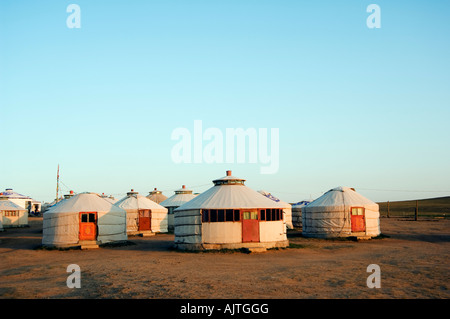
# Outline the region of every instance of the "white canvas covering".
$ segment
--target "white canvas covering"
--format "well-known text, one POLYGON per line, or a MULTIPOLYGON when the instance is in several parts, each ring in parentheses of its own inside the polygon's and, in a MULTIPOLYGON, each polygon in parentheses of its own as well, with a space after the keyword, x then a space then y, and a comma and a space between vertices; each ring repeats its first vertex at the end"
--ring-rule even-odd
POLYGON ((163 201, 159 204, 161 205, 167 208, 168 208, 168 226, 169 230, 173 230, 174 228, 174 212, 173 214, 174 209, 175 209, 196 197, 197 195, 193 194, 193 191, 188 189, 183 185, 184 186, 180 189, 176 190, 174 195, 163 201))
POLYGON ((51 207, 48 211, 44 213, 43 224, 43 234, 42 245, 65 246, 77 245, 79 242, 79 212, 97 212, 97 228, 98 226, 97 241, 101 244, 116 241, 123 241, 127 240, 126 225, 126 210, 113 205, 99 196, 98 194, 92 193, 81 193, 62 201, 51 207))
POLYGON ((11 227, 19 227, 28 225, 28 213, 26 209, 13 202, 9 200, 4 199, 0 201, 0 229, 11 227))
MULTIPOLYGON (((202 222, 202 210, 207 209, 262 209, 273 208, 284 209, 286 205, 276 202, 253 190, 243 184, 244 180, 228 175, 223 178, 213 181, 215 185, 200 195, 174 210, 175 214, 174 225, 175 223, 175 244, 179 247, 200 247, 206 244, 223 245, 234 245, 235 248, 239 246, 245 247, 246 243, 242 243, 242 221, 202 222), (233 184, 229 184, 225 181, 239 181, 239 183, 233 184)), ((260 243, 287 242, 286 233, 286 226, 283 220, 277 221, 259 221, 260 237, 260 243)))
POLYGON ((309 204, 312 201, 302 201, 292 205, 292 222, 294 227, 301 227, 302 225, 302 208, 309 204))
POLYGON ((365 224, 365 235, 372 237, 380 235, 379 212, 379 206, 374 202, 357 193, 355 190, 347 187, 338 187, 330 190, 320 197, 302 208, 302 219, 303 235, 311 237, 345 237, 354 235, 351 228, 351 207, 363 207, 365 210, 364 216, 365 224))
POLYGON ((136 193, 137 194, 130 194, 118 201, 114 205, 123 209, 127 212, 127 233, 134 233, 138 232, 139 214, 139 210, 143 209, 151 211, 151 231, 156 233, 157 232, 168 232, 168 209, 158 204, 143 196, 136 193))

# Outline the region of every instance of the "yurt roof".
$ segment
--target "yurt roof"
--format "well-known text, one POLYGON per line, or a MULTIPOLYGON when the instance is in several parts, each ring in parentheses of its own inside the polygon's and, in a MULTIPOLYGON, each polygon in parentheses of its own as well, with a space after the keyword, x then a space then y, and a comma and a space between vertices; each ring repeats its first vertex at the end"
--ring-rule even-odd
POLYGON ((24 208, 14 203, 9 200, 0 200, 0 211, 5 211, 9 210, 16 211, 26 211, 24 208))
POLYGON ((328 191, 324 194, 315 200, 310 203, 306 206, 308 209, 319 208, 328 208, 358 206, 363 206, 361 207, 379 205, 358 193, 353 189, 348 187, 344 187, 340 186, 332 189, 328 191))
POLYGON ((175 190, 175 194, 192 194, 193 191, 188 189, 187 189, 185 185, 182 185, 182 188, 175 190))
POLYGON ((4 189, 6 190, 0 193, 0 197, 5 197, 15 199, 32 199, 28 196, 26 196, 18 193, 14 191, 10 188, 6 189, 4 189))
POLYGON ((284 208, 285 206, 272 200, 244 185, 231 183, 227 184, 215 183, 218 181, 222 181, 226 180, 233 181, 246 181, 242 179, 233 177, 230 171, 227 171, 227 179, 221 178, 213 181, 215 185, 195 198, 176 209, 175 211, 197 209, 228 209, 251 208, 284 208))
POLYGON ((145 196, 148 198, 153 201, 157 203, 160 203, 167 199, 168 199, 168 197, 164 195, 163 195, 161 191, 157 190, 157 188, 156 187, 153 191, 149 192, 149 195, 145 196))
POLYGON ((154 188, 154 190, 149 192, 149 195, 162 195, 162 191, 161 191, 156 188, 154 188))
POLYGON ((170 197, 159 204, 165 207, 177 207, 182 205, 188 202, 197 197, 197 195, 193 194, 174 194, 174 195, 170 197))
POLYGON ((274 196, 270 193, 266 191, 262 190, 261 190, 257 192, 268 198, 274 201, 283 205, 284 205, 285 208, 290 208, 292 207, 289 203, 285 202, 274 196))
POLYGON ((84 212, 122 212, 122 209, 114 205, 108 201, 102 198, 96 193, 80 193, 70 198, 66 199, 59 202, 55 205, 51 207, 45 214, 54 213, 61 213, 84 212))
POLYGON ((129 209, 159 209, 166 210, 166 208, 151 200, 146 197, 143 196, 138 194, 130 194, 120 200, 113 205, 115 205, 126 210, 129 209))

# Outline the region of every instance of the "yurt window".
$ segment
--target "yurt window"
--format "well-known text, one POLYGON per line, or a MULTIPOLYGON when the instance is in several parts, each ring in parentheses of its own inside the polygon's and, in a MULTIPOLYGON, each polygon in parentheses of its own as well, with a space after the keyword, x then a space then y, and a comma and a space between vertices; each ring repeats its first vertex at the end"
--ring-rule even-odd
POLYGON ((207 210, 203 210, 202 213, 202 222, 209 222, 209 211, 207 210))
POLYGON ((227 209, 228 210, 222 209, 217 210, 215 209, 205 209, 203 210, 202 211, 202 222, 228 222, 239 221, 240 219, 240 212, 239 210, 227 209))
POLYGON ((225 210, 221 209, 222 210, 218 210, 218 222, 222 222, 225 221, 225 210))
POLYGON ((260 212, 261 220, 264 221, 278 221, 283 219, 283 217, 281 209, 265 209, 267 210, 261 209, 260 212))
POLYGON ((364 215, 364 208, 362 207, 352 207, 351 212, 352 215, 364 215))
POLYGON ((210 222, 217 222, 217 210, 210 210, 210 222))

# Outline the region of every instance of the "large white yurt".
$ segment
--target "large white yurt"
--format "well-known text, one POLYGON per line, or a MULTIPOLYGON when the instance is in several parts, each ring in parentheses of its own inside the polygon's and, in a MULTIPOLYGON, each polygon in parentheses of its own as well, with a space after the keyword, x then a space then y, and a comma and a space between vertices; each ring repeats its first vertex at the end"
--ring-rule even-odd
POLYGON ((149 195, 147 195, 147 198, 159 204, 166 200, 168 197, 162 194, 162 191, 158 190, 156 189, 158 188, 154 188, 154 190, 150 192, 149 191, 149 195))
POLYGON ((335 237, 348 237, 352 236, 364 238, 377 237, 380 233, 379 205, 359 194, 353 188, 343 187, 337 187, 330 190, 306 206, 302 208, 302 234, 306 237, 330 238, 335 237))
POLYGON ((283 219, 283 210, 284 206, 268 198, 244 185, 245 180, 232 176, 231 171, 227 171, 227 176, 213 181, 214 186, 175 210, 175 246, 180 249, 194 250, 213 249, 262 248, 284 247, 288 246, 285 223, 283 219))
POLYGON ((266 197, 280 204, 284 205, 283 212, 284 216, 284 220, 286 224, 287 229, 293 229, 294 227, 292 223, 292 207, 290 203, 285 202, 274 196, 270 193, 266 191, 262 190, 259 190, 261 191, 257 191, 266 197))
POLYGON ((43 235, 42 244, 46 246, 66 247, 87 245, 89 243, 103 244, 105 243, 127 241, 126 224, 126 211, 114 205, 102 198, 97 193, 80 193, 72 197, 64 200, 51 207, 43 216, 43 235))
POLYGON ((28 213, 26 209, 11 201, 6 199, 0 199, 0 224, 1 224, 0 228, 24 227, 28 226, 28 213))
POLYGON ((182 185, 182 188, 175 190, 175 194, 170 197, 159 204, 168 209, 168 227, 169 231, 174 230, 174 210, 184 204, 188 202, 198 195, 194 195, 192 190, 187 189, 185 185, 182 185))
POLYGON ((168 232, 168 209, 160 205, 141 195, 133 190, 131 190, 126 196, 114 204, 115 205, 123 209, 127 212, 127 232, 129 235, 146 234, 150 234, 162 232, 168 232))
POLYGON ((296 203, 292 205, 292 222, 294 227, 301 227, 302 225, 302 208, 309 204, 312 201, 308 201, 304 200, 296 203))

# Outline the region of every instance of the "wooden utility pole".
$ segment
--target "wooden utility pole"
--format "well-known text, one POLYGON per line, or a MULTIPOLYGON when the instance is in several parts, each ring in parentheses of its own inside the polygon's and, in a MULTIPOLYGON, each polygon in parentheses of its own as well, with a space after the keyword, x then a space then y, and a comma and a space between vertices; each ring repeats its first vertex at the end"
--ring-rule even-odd
POLYGON ((390 204, 388 200, 387 205, 387 215, 388 219, 390 216, 390 208, 389 204, 390 204))
POLYGON ((415 215, 415 221, 419 220, 418 219, 418 200, 416 200, 415 215))

